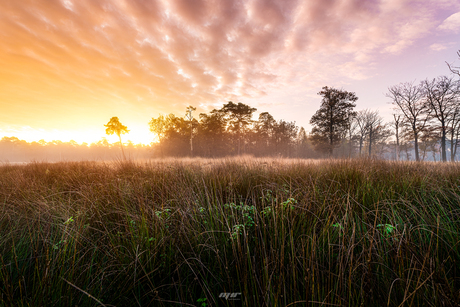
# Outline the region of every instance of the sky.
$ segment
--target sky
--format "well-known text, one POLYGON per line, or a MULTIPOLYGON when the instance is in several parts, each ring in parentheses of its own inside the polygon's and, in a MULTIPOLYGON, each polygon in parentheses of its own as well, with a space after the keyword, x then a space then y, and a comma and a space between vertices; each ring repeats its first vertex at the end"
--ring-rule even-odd
MULTIPOLYGON (((28 141, 47 140, 94 142, 106 136, 104 126, 114 115, 131 131, 122 139, 147 144, 155 139, 147 124, 152 118, 171 113, 184 117, 186 106, 198 107, 194 117, 220 107, 229 101, 245 103, 257 109, 255 120, 260 112, 269 112, 278 120, 292 121, 309 131, 311 117, 320 106, 321 98, 317 94, 324 85, 355 92, 358 97, 356 110, 367 109, 377 110, 389 122, 394 108, 385 96, 388 86, 451 74, 445 62, 460 66, 457 52, 460 48, 460 1, 455 0, 59 0, 0 0, 0 136, 14 136, 28 141)), ((118 139, 113 136, 109 140, 114 142, 118 139)))

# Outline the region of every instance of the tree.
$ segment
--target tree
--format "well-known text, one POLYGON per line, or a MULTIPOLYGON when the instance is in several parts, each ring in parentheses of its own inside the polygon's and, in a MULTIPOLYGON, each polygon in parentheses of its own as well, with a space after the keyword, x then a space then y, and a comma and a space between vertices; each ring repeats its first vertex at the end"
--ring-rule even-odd
POLYGON ((358 123, 356 119, 356 114, 355 116, 351 116, 348 118, 349 122, 348 129, 348 158, 351 158, 354 145, 353 143, 354 141, 354 137, 355 131, 359 128, 358 123))
POLYGON ((164 115, 159 115, 159 117, 157 118, 152 118, 149 123, 150 131, 156 135, 159 143, 161 144, 162 140, 164 139, 166 128, 166 121, 164 115))
POLYGON ((298 129, 294 122, 287 122, 281 119, 274 128, 275 147, 278 155, 289 156, 292 148, 295 143, 297 135, 298 129))
POLYGON ((193 117, 192 112, 196 110, 196 108, 192 106, 188 106, 186 110, 186 117, 189 121, 190 125, 190 151, 192 157, 193 155, 193 117))
POLYGON ((334 147, 338 145, 340 141, 348 130, 350 123, 349 119, 357 114, 352 110, 356 106, 355 102, 359 99, 354 93, 325 86, 324 88, 317 94, 323 96, 320 108, 311 118, 310 123, 314 126, 312 130, 312 141, 316 149, 328 152, 329 156, 332 156, 334 147))
POLYGON ((240 102, 236 104, 230 101, 224 105, 221 111, 226 115, 228 124, 228 129, 233 132, 237 136, 238 146, 238 155, 240 155, 241 139, 244 135, 246 130, 252 122, 252 115, 257 109, 244 104, 240 102))
MULTIPOLYGON (((460 67, 456 67, 446 62, 446 64, 447 64, 449 68, 452 73, 458 75, 460 78, 460 67)), ((460 49, 457 53, 460 59, 460 49)))
POLYGON ((368 133, 369 146, 368 150, 370 158, 372 154, 372 144, 376 144, 380 141, 384 141, 390 134, 387 128, 387 125, 383 122, 383 118, 379 115, 378 111, 370 111, 366 119, 366 122, 368 133))
POLYGON ((129 131, 126 126, 122 125, 119 120, 118 117, 112 117, 109 122, 105 125, 106 129, 106 133, 107 135, 111 135, 116 134, 119 138, 120 145, 122 152, 122 154, 125 161, 126 159, 124 152, 121 138, 121 134, 129 133, 129 131))
POLYGON ((400 109, 404 119, 404 122, 408 124, 411 130, 414 141, 416 161, 420 161, 418 144, 420 133, 426 128, 428 121, 429 110, 423 100, 424 94, 423 87, 415 85, 412 83, 402 83, 388 88, 389 93, 385 95, 392 100, 392 104, 396 105, 400 109))
POLYGON ((401 114, 393 114, 393 120, 394 118, 393 124, 394 130, 395 128, 396 146, 396 160, 399 161, 400 157, 400 130, 402 123, 401 114))
POLYGON ((227 152, 227 135, 225 129, 226 123, 224 117, 225 115, 222 111, 214 109, 210 113, 209 115, 204 113, 200 113, 200 122, 198 128, 198 137, 203 146, 201 146, 206 156, 225 155, 227 152))
POLYGON ((380 116, 378 111, 373 111, 366 109, 358 112, 355 118, 358 127, 359 149, 359 153, 361 156, 364 141, 367 139, 368 141, 368 152, 369 158, 372 154, 372 146, 387 139, 390 134, 387 125, 383 122, 383 118, 380 116))
POLYGON ((263 112, 259 114, 259 118, 255 126, 256 132, 258 136, 259 141, 259 146, 265 155, 273 146, 275 142, 274 139, 274 130, 277 124, 276 120, 274 119, 272 115, 267 112, 263 112))
POLYGON ((454 110, 452 114, 451 122, 451 126, 449 132, 450 132, 451 154, 451 162, 455 162, 455 156, 456 154, 459 141, 460 133, 460 107, 457 102, 457 105, 454 110))
POLYGON ((175 156, 183 156, 189 153, 190 138, 189 129, 189 125, 185 119, 181 117, 177 117, 171 113, 164 120, 163 133, 164 135, 160 147, 163 154, 165 150, 167 154, 175 156))
POLYGON ((452 116, 457 106, 460 89, 459 83, 455 81, 452 77, 441 76, 431 81, 427 80, 422 82, 425 92, 425 100, 429 109, 430 109, 433 119, 437 119, 438 123, 436 127, 440 131, 441 137, 441 158, 443 162, 447 162, 446 145, 446 137, 449 125, 452 121, 452 116))
POLYGON ((368 129, 367 120, 368 114, 370 111, 366 109, 367 110, 364 110, 358 111, 355 117, 355 120, 357 128, 357 133, 356 135, 359 141, 359 155, 361 156, 364 143, 366 137, 368 133, 368 129))

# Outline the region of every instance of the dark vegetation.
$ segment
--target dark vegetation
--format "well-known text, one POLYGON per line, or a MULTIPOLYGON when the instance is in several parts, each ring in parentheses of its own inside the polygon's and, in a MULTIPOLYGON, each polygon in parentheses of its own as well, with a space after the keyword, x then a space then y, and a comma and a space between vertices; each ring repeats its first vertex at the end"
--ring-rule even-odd
POLYGON ((363 160, 328 160, 318 163, 299 160, 247 159, 210 160, 196 159, 160 160, 144 164, 129 162, 107 164, 94 162, 36 163, 18 166, 4 165, 0 167, 0 306, 206 306, 226 305, 268 306, 458 306, 460 302, 460 249, 459 240, 460 166, 449 163, 444 164, 363 160), (227 301, 217 296, 221 293, 242 292, 241 301, 227 301))
POLYGON ((261 112, 257 121, 252 119, 253 115, 256 109, 242 103, 234 103, 230 101, 221 108, 212 110, 209 114, 201 113, 198 120, 194 119, 188 111, 188 118, 177 117, 173 113, 166 116, 162 115, 149 121, 150 129, 157 137, 159 143, 155 145, 155 156, 185 156, 220 157, 242 155, 288 157, 318 157, 319 155, 313 151, 304 129, 296 126, 295 122, 277 121, 269 112, 261 112))

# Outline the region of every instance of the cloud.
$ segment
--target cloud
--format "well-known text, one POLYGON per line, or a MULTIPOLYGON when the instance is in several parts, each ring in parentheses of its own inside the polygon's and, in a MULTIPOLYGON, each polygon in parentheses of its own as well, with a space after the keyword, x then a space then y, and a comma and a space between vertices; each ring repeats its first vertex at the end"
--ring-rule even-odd
POLYGON ((442 24, 438 26, 438 29, 449 31, 452 31, 456 33, 460 32, 460 12, 458 12, 456 13, 451 15, 446 19, 444 20, 442 24))
POLYGON ((430 45, 430 49, 434 51, 439 51, 449 48, 445 46, 445 45, 437 43, 430 45))
MULTIPOLYGON (((105 108, 121 107, 128 102, 135 104, 137 109, 152 108, 162 111, 171 106, 177 108, 196 103, 212 104, 229 100, 261 96, 292 81, 321 80, 337 65, 341 65, 335 72, 338 78, 364 79, 369 76, 367 67, 381 52, 399 53, 431 30, 435 20, 429 8, 424 8, 423 3, 406 0, 238 0, 230 1, 208 0, 126 0, 113 1, 73 0, 19 1, 7 0, 0 3, 0 78, 18 91, 41 90, 52 98, 39 100, 48 108, 63 113, 70 108, 55 104, 72 94, 72 100, 81 99, 78 109, 92 108, 96 102, 105 108), (34 80, 35 86, 25 80, 34 80)), ((439 29, 458 30, 460 13, 456 13, 445 20, 439 29)), ((33 98, 20 96, 24 104, 33 98)))

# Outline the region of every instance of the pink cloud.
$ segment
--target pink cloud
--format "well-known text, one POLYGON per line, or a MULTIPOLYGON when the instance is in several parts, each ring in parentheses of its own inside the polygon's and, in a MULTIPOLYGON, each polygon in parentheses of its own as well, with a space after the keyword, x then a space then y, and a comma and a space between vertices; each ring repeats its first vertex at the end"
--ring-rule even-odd
MULTIPOLYGON (((0 69, 16 69, 23 74, 30 73, 21 63, 31 63, 34 76, 40 76, 49 83, 69 84, 81 91, 88 91, 102 102, 104 95, 120 97, 125 101, 133 100, 139 105, 151 103, 153 96, 158 104, 187 105, 196 101, 196 97, 202 97, 208 104, 227 100, 237 93, 253 97, 269 93, 271 88, 282 86, 291 81, 309 77, 318 79, 324 67, 343 60, 337 73, 344 77, 366 79, 366 65, 382 52, 397 53, 409 46, 433 29, 435 18, 430 9, 415 1, 380 0, 246 0, 225 1, 211 0, 122 0, 118 1, 68 0, 51 0, 41 1, 23 0, 19 1, 1 1, 0 6, 0 25, 1 29, 0 54, 5 62, 15 62, 0 69), (311 63, 322 56, 328 63, 311 63), (327 55, 333 55, 337 59, 327 60, 327 55), (309 67, 300 71, 299 67, 309 67)), ((439 28, 456 30, 457 12, 445 20, 439 28)))
POLYGON ((460 12, 458 12, 456 13, 451 15, 446 19, 444 20, 442 24, 438 26, 438 29, 450 31, 457 33, 460 32, 460 12))

